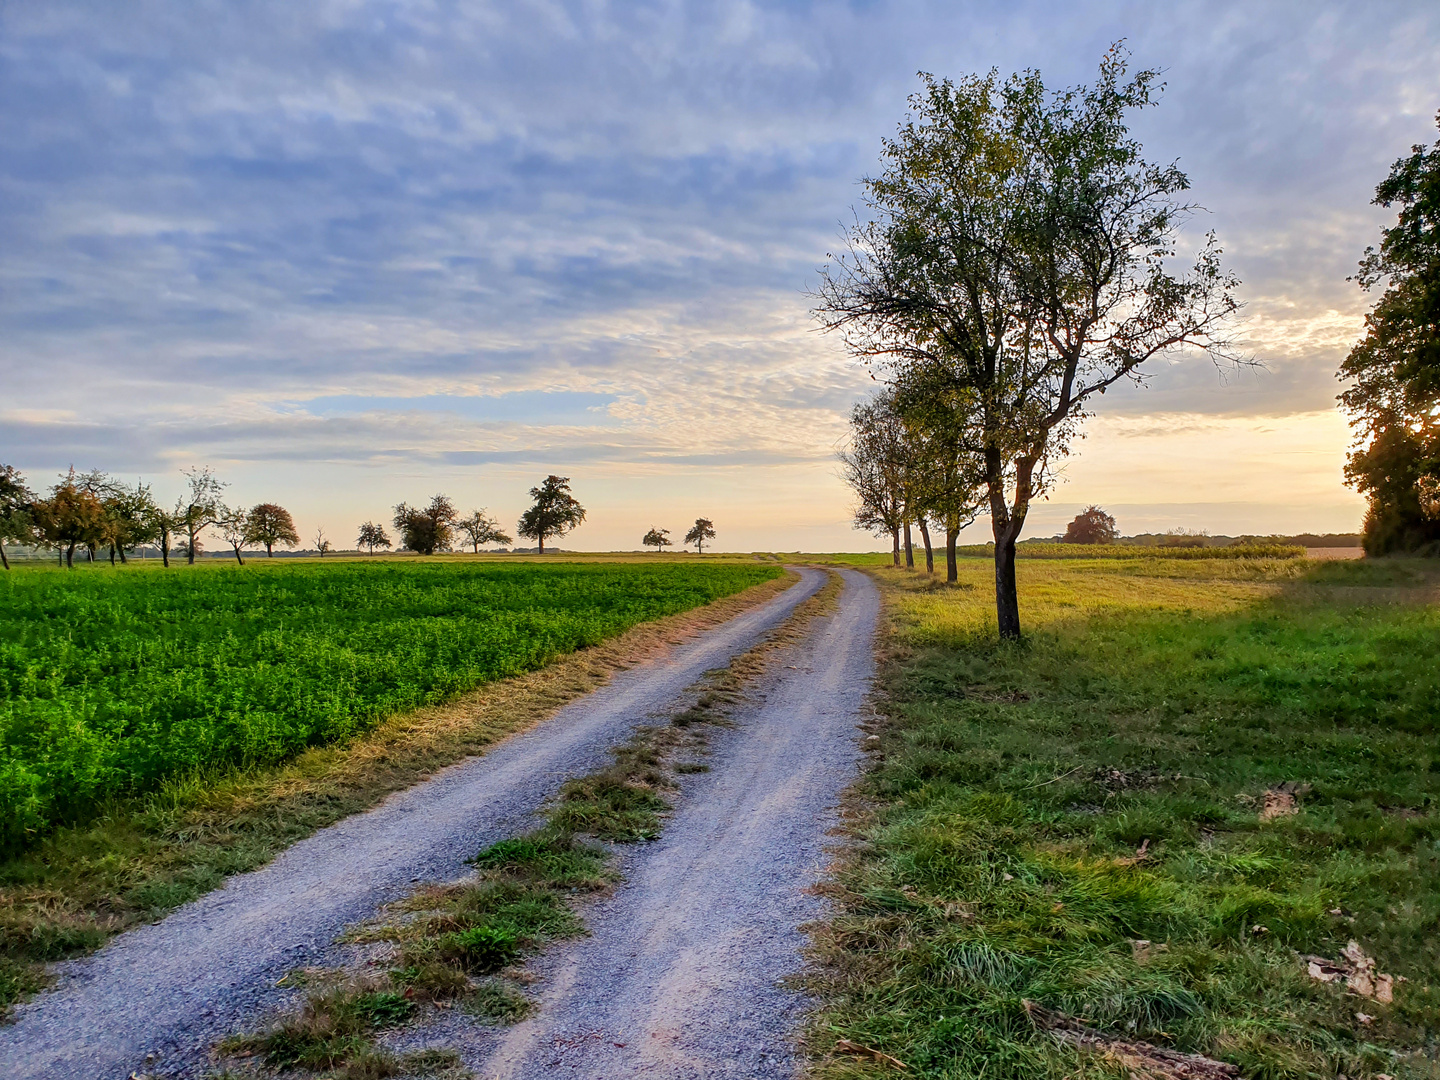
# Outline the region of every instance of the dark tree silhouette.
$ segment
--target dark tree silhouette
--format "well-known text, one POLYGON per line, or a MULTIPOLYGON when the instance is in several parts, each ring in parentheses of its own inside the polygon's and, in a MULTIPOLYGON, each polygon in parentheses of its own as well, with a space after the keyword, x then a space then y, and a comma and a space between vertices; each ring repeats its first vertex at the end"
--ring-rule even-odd
POLYGON ((669 538, 670 530, 658 529, 652 526, 642 539, 642 545, 648 547, 655 547, 657 554, 666 546, 672 546, 672 542, 669 538))
POLYGON ((714 539, 716 534, 713 524, 708 518, 697 518, 693 526, 687 533, 684 539, 685 543, 695 543, 697 553, 703 553, 703 546, 706 541, 714 539))
POLYGON ((388 549, 392 546, 392 542, 382 525, 367 521, 360 526, 356 542, 357 549, 364 546, 372 556, 376 547, 383 547, 388 549))
POLYGON ((1100 507, 1091 505, 1074 518, 1067 527, 1063 539, 1065 543, 1094 545, 1113 544, 1118 536, 1115 520, 1100 507))
POLYGON ((544 553, 545 537, 561 537, 584 522, 587 512, 570 493, 569 478, 552 474, 539 486, 530 490, 533 503, 520 519, 517 530, 520 536, 537 540, 540 554, 544 553))
POLYGON ((472 553, 478 554, 479 545, 492 543, 509 544, 514 540, 500 528, 498 521, 487 516, 483 508, 473 512, 469 517, 460 519, 456 523, 456 529, 465 533, 467 538, 472 544, 472 553))
POLYGON ((403 547, 423 555, 432 555, 439 551, 449 551, 452 545, 458 515, 451 501, 443 494, 436 494, 426 508, 413 508, 403 503, 396 507, 393 522, 400 534, 403 547))

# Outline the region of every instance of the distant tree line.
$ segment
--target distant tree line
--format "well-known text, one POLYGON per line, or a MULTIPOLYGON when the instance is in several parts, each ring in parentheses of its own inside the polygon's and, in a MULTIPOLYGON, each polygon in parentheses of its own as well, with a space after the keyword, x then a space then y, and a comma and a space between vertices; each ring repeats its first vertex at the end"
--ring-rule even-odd
MULTIPOLYGON (((185 470, 185 493, 170 507, 160 505, 145 482, 128 483, 97 470, 81 474, 71 468, 46 494, 36 494, 14 466, 0 464, 0 565, 11 568, 6 544, 53 550, 62 564, 73 567, 77 550, 93 561, 107 554, 111 562, 125 562, 137 548, 154 544, 168 568, 172 551, 180 551, 191 565, 203 549, 202 534, 212 528, 230 547, 238 564, 244 565, 244 550, 261 545, 272 558, 276 547, 295 548, 301 540, 290 512, 276 503, 261 503, 249 508, 227 505, 223 498, 226 486, 208 467, 185 470)), ((482 545, 513 543, 513 539, 483 508, 462 516, 449 497, 440 492, 425 506, 397 505, 392 519, 403 549, 426 555, 449 551, 462 542, 478 553, 482 545)), ((587 511, 571 493, 569 477, 551 475, 530 492, 533 503, 519 521, 518 534, 536 540, 543 555, 546 540, 562 537, 585 521, 587 511)), ((355 547, 371 553, 394 546, 383 525, 367 520, 359 528, 355 547)), ((700 518, 686 539, 699 545, 716 534, 708 521, 700 518)), ((334 548, 321 528, 314 537, 314 550, 322 557, 334 548)))
POLYGON ((1353 384, 1339 396, 1358 438, 1346 465, 1346 481, 1368 498, 1362 542, 1369 555, 1402 552, 1440 554, 1440 141, 1430 146, 1414 145, 1410 155, 1395 162, 1388 177, 1376 188, 1375 205, 1400 207, 1396 224, 1383 230, 1380 247, 1367 249, 1354 279, 1367 291, 1384 281, 1386 289, 1366 318, 1366 336, 1352 349, 1337 375, 1353 384))

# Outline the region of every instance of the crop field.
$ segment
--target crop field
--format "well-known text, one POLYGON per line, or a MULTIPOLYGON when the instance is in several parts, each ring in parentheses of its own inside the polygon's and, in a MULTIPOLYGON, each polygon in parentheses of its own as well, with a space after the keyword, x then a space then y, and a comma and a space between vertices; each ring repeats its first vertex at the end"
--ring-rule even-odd
MULTIPOLYGON (((1144 1046, 1206 1055, 1260 1078, 1440 1077, 1440 569, 1430 560, 1318 563, 1302 560, 1025 561, 1019 569, 1024 643, 996 643, 989 561, 964 560, 957 588, 889 568, 875 572, 888 598, 887 649, 880 680, 889 721, 858 809, 864 838, 832 882, 839 913, 816 937, 825 965, 813 988, 825 1005, 810 1036, 822 1054, 842 1039, 905 1063, 907 1076, 1047 1079, 1178 1074, 1143 1058, 1144 1046)), ((821 1064, 822 1077, 895 1075, 881 1058, 837 1055, 821 1064)))
POLYGON ((149 567, 69 573, 49 568, 25 568, 0 577, 0 853, 21 849, 55 824, 80 822, 111 798, 148 791, 177 774, 281 761, 307 748, 345 740, 394 713, 437 702, 477 685, 537 668, 559 655, 598 643, 642 622, 687 610, 781 575, 778 565, 711 562, 579 563, 409 562, 379 560, 199 568, 166 572, 149 567))

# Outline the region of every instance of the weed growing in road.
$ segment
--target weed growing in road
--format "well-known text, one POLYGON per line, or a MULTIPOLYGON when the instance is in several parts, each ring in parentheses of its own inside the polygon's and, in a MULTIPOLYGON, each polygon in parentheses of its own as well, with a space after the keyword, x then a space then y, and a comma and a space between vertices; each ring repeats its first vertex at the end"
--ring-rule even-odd
POLYGON ((821 1077, 894 1076, 898 1060, 913 1077, 1041 1078, 1236 1074, 1268 1080, 1333 1077, 1433 1078, 1440 1074, 1440 669, 1440 575, 1424 564, 1156 563, 1021 566, 1032 636, 1021 645, 996 645, 985 600, 989 565, 970 565, 958 588, 933 588, 920 576, 883 572, 890 620, 878 757, 853 809, 861 843, 844 854, 828 887, 837 913, 813 932, 820 966, 810 987, 824 1003, 811 1034, 821 1077), (1177 1065, 1180 1052, 1210 1059, 1177 1065))

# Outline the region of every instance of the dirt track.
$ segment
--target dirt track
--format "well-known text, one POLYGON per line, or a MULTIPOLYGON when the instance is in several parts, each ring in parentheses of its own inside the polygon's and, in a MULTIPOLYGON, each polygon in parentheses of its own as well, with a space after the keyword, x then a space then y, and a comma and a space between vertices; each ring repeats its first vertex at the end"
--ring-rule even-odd
MULTIPOLYGON (((663 658, 637 667, 523 735, 511 738, 487 754, 451 767, 372 810, 339 823, 293 846, 264 869, 240 876, 156 924, 125 933, 92 957, 61 966, 56 987, 18 1009, 15 1024, 0 1029, 0 1076, 45 1080, 116 1080, 136 1071, 168 1076, 203 1070, 214 1041, 254 1020, 282 999, 273 984, 288 971, 321 955, 342 930, 404 894, 415 880, 453 880, 478 848, 528 827, 529 817, 567 778, 603 764, 608 749, 654 713, 667 711, 699 676, 751 647, 824 583, 824 573, 807 569, 800 584, 663 658)), ((757 774, 753 782, 778 786, 775 798, 786 800, 784 777, 772 771, 757 774)), ((828 688, 805 680, 809 700, 795 706, 832 708, 812 696, 828 688)), ((774 860, 771 873, 794 883, 796 866, 774 860)), ((792 812, 808 814, 823 806, 824 798, 796 803, 792 812)), ((871 583, 847 572, 847 598, 871 583)), ((827 729, 854 721, 827 713, 827 729)), ((717 761, 716 791, 730 782, 717 761)), ((750 814, 756 807, 740 802, 731 813, 750 814)), ((683 815, 670 833, 684 836, 683 815)), ((825 773, 825 784, 831 787, 841 774, 825 773)), ((852 617, 849 599, 837 621, 852 617)), ((814 831, 811 822, 796 820, 802 832, 814 831)))
POLYGON ((688 784, 660 840, 631 856, 625 887, 587 916, 593 935, 545 958, 540 1011, 472 1060, 479 1076, 519 1080, 542 1077, 609 1078, 625 1076, 781 1078, 795 1074, 794 1033, 804 1001, 779 983, 800 969, 800 925, 819 914, 819 902, 806 891, 821 875, 824 840, 839 793, 856 775, 860 720, 872 668, 872 637, 879 605, 878 590, 864 574, 841 570, 845 586, 837 613, 821 622, 777 664, 760 688, 760 704, 736 713, 736 728, 715 740, 710 772, 688 784))

